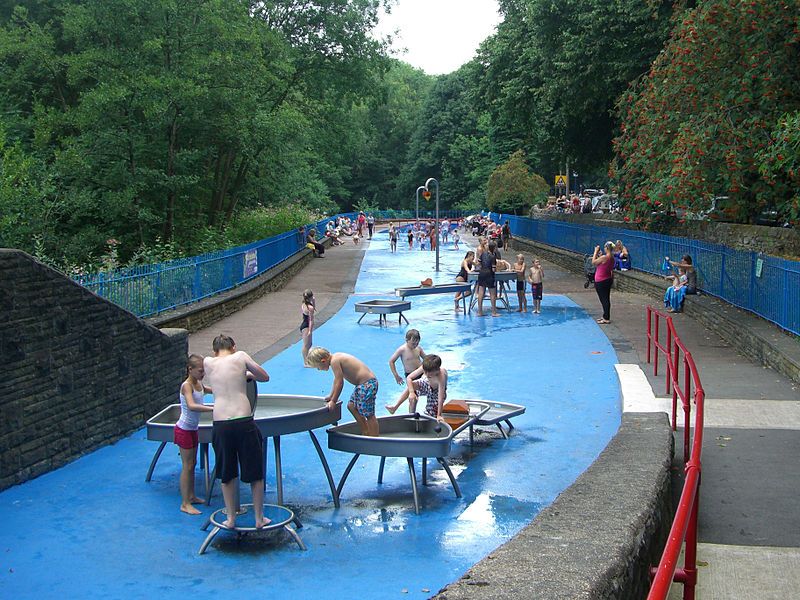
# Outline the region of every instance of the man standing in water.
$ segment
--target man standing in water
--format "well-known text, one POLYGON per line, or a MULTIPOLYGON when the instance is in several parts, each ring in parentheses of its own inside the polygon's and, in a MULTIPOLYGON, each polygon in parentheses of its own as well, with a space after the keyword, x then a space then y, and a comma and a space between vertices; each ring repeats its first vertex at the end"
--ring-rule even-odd
POLYGON ((247 396, 246 387, 248 377, 263 382, 269 381, 268 373, 245 352, 237 351, 233 339, 225 335, 219 335, 212 342, 214 357, 205 357, 204 362, 206 377, 213 386, 214 403, 212 441, 216 458, 216 471, 221 480, 227 516, 224 525, 227 529, 235 527, 237 509, 236 496, 240 467, 242 481, 251 484, 252 497, 256 528, 261 529, 270 522, 263 515, 264 484, 263 439, 253 419, 253 411, 247 396))

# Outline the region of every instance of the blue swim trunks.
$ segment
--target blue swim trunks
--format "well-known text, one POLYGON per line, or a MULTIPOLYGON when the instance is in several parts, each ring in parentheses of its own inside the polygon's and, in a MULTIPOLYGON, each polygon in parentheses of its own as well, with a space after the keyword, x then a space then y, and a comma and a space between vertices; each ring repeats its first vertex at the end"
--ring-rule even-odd
POLYGON ((372 378, 356 386, 350 398, 349 402, 353 403, 358 413, 367 418, 372 417, 375 413, 375 403, 378 391, 378 382, 377 378, 372 378))

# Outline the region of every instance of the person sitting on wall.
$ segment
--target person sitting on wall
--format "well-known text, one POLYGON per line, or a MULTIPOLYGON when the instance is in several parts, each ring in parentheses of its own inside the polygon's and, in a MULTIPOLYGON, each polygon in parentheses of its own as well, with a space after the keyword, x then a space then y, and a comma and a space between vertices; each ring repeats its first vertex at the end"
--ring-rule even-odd
POLYGON ((306 243, 314 248, 314 257, 324 257, 325 250, 324 245, 316 240, 316 229, 312 228, 309 231, 306 237, 306 243))
POLYGON ((698 294, 697 283, 697 273, 692 261, 691 255, 686 254, 682 257, 681 261, 677 262, 669 260, 669 256, 665 257, 666 261, 675 268, 679 269, 683 268, 686 272, 686 295, 694 295, 698 294))
POLYGON ((615 244, 613 253, 614 259, 614 269, 617 270, 628 271, 631 267, 631 261, 629 253, 627 249, 623 244, 621 240, 617 239, 615 244))

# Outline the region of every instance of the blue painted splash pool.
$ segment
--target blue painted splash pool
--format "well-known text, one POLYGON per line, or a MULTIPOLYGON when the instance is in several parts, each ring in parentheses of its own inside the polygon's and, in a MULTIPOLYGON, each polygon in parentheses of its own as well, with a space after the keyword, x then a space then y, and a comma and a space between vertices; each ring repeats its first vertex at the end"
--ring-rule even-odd
MULTIPOLYGON (((451 295, 411 297, 410 325, 399 325, 394 317, 382 328, 371 314, 356 325, 355 301, 393 297, 393 287, 415 285, 430 275, 436 284, 452 281, 466 249, 441 248, 441 272, 434 273, 434 252, 407 249, 402 237, 397 254, 390 254, 385 233, 376 236, 365 256, 354 295, 314 336, 314 344, 357 355, 373 369, 380 380, 379 412, 403 390, 392 379, 387 360, 411 326, 421 331, 425 352, 440 354, 450 376, 448 398, 482 398, 526 405, 527 413, 514 419, 515 430, 507 441, 495 430, 484 429, 470 448, 466 434, 456 439, 449 459, 464 496, 457 500, 442 469, 434 467, 427 487, 420 487, 421 515, 415 515, 405 459, 388 459, 382 486, 376 483, 379 458, 364 456, 358 461, 343 491, 340 510, 334 509, 324 475, 306 433, 282 438, 285 503, 293 508, 305 526, 299 531, 309 551, 303 552, 285 536, 238 540, 222 531, 204 556, 196 553, 206 534, 199 530, 203 517, 190 517, 179 512, 178 478, 180 463, 176 450, 168 445, 149 484, 143 478, 157 444, 147 441, 143 430, 58 470, 0 493, 0 597, 186 598, 197 595, 352 598, 421 598, 430 596, 513 535, 547 505, 591 463, 612 437, 621 422, 614 350, 601 330, 583 310, 565 297, 545 295, 541 315, 509 313, 497 318, 455 314, 451 295)), ((326 395, 332 383, 331 374, 302 368, 298 343, 264 364, 273 379, 260 387, 261 392, 326 395)), ((352 455, 326 450, 336 481, 352 455)), ((269 472, 267 502, 275 501, 273 474, 269 472)), ((223 504, 217 492, 205 515, 223 504)), ((353 386, 346 385, 341 398, 346 401, 353 386)), ((318 431, 321 443, 326 446, 326 433, 318 431)))

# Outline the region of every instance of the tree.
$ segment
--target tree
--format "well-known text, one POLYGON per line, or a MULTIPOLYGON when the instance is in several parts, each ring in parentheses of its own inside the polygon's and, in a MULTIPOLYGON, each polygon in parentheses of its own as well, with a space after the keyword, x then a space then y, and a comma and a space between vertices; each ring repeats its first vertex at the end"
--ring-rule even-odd
POLYGON ((224 230, 238 211, 299 200, 311 208, 332 211, 363 191, 351 185, 351 158, 373 132, 352 107, 367 105, 388 64, 383 54, 385 44, 369 35, 383 0, 243 2, 212 0, 189 4, 172 0, 31 0, 25 8, 0 7, 0 102, 9 144, 37 162, 48 207, 50 234, 43 237, 52 253, 69 250, 70 260, 81 261, 104 250, 106 238, 122 240, 118 250, 123 260, 139 246, 173 239, 188 249, 205 226, 224 230))
MULTIPOLYGON (((727 195, 743 221, 754 218, 763 206, 790 201, 796 186, 784 163, 770 152, 792 141, 785 126, 794 121, 781 117, 800 109, 800 33, 797 2, 775 3, 764 0, 717 0, 698 4, 677 23, 667 46, 654 62, 648 75, 633 83, 620 100, 618 109, 622 123, 620 134, 615 140, 615 158, 610 169, 629 219, 646 222, 654 212, 682 210, 693 211, 707 209, 710 196, 727 195)), ((792 154, 778 151, 785 159, 792 154)))
POLYGON ((499 136, 494 142, 503 147, 522 148, 537 171, 556 174, 567 158, 573 167, 583 172, 605 169, 612 155, 611 141, 616 123, 613 112, 617 97, 626 89, 628 82, 646 72, 667 37, 672 1, 622 0, 610 3, 603 0, 504 0, 499 3, 504 16, 495 36, 483 45, 477 59, 486 73, 478 85, 499 136))
POLYGON ((509 157, 508 161, 497 167, 490 176, 487 189, 487 205, 490 210, 507 213, 520 214, 526 214, 534 204, 544 201, 549 187, 545 180, 539 175, 530 173, 522 150, 517 150, 509 157))

